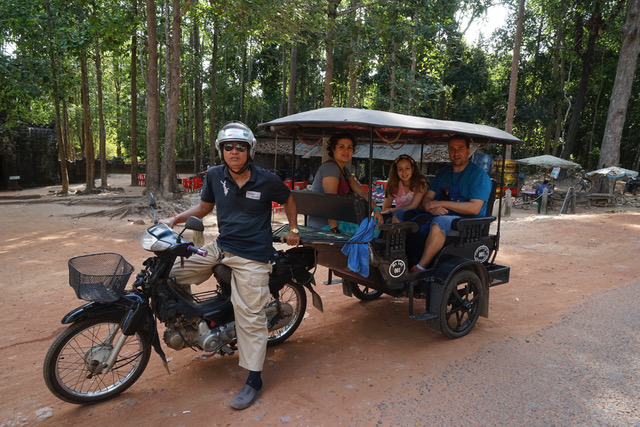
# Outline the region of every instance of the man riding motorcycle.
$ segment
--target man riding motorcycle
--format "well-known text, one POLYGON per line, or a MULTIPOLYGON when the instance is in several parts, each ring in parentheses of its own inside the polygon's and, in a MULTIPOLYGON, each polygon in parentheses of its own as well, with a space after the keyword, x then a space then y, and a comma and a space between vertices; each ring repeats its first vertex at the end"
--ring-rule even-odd
POLYGON ((289 188, 274 174, 254 165, 252 161, 255 154, 256 140, 250 129, 243 123, 235 121, 224 125, 219 132, 215 144, 223 164, 209 169, 201 195, 200 203, 177 215, 160 221, 172 227, 192 216, 202 218, 209 214, 217 203, 218 239, 201 248, 209 252, 207 256, 176 260, 171 274, 179 285, 201 284, 211 276, 213 266, 220 263, 232 268, 231 284, 232 288, 231 299, 234 308, 239 355, 239 365, 250 371, 245 385, 232 401, 231 406, 237 409, 243 409, 251 405, 263 391, 261 375, 266 352, 268 330, 264 310, 270 295, 268 284, 271 267, 269 260, 274 251, 272 245, 271 214, 272 201, 283 205, 290 229, 280 240, 296 247, 300 240, 297 225, 297 206, 289 188))

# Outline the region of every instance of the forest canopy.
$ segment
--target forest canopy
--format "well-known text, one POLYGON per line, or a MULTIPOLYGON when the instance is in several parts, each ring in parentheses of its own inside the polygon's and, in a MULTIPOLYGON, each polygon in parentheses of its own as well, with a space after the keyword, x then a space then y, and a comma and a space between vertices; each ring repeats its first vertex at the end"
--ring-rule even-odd
MULTIPOLYGON (((509 13, 496 30, 473 41, 468 33, 469 23, 491 21, 492 0, 163 0, 0 0, 0 131, 24 124, 56 124, 61 142, 61 158, 96 157, 155 162, 170 158, 194 159, 197 164, 213 164, 215 132, 228 120, 243 120, 255 131, 258 123, 289 114, 325 106, 367 108, 435 118, 487 124, 504 130, 519 2, 512 0, 498 2, 509 13)), ((513 151, 513 159, 547 153, 573 159, 587 169, 597 168, 607 124, 625 33, 625 20, 638 9, 638 0, 587 0, 575 2, 529 0, 525 6, 512 134, 527 142, 513 151)), ((619 166, 637 170, 640 163, 640 87, 636 49, 631 68, 628 105, 619 128, 619 166)))

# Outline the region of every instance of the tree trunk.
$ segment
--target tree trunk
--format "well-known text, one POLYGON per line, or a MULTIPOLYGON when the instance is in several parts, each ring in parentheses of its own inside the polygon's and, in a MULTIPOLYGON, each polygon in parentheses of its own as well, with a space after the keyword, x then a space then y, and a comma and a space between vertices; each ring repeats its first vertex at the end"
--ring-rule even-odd
POLYGON ((629 0, 626 21, 621 30, 622 34, 622 41, 616 75, 612 92, 601 149, 600 157, 598 163, 598 168, 609 166, 619 165, 620 159, 620 142, 625 121, 628 102, 631 94, 637 59, 640 52, 640 0, 629 0))
MULTIPOLYGON (((216 89, 217 79, 217 67, 218 45, 218 23, 214 21, 213 30, 213 42, 211 64, 211 78, 210 76, 211 84, 211 95, 210 118, 210 156, 209 165, 216 165, 216 153, 215 142, 217 137, 216 128, 217 91, 216 89)), ((209 1, 213 7, 214 5, 214 0, 209 1)))
POLYGON ((184 107, 184 121, 186 129, 185 136, 185 143, 188 148, 186 156, 194 159, 192 172, 196 173, 196 164, 195 160, 196 156, 196 149, 194 145, 194 113, 193 84, 189 84, 193 81, 191 79, 185 90, 187 92, 183 103, 184 107))
MULTIPOLYGON (((509 94, 505 126, 505 131, 512 134, 513 130, 513 123, 515 112, 516 92, 517 86, 520 51, 522 39, 524 17, 525 5, 525 0, 519 0, 519 4, 517 24, 516 35, 515 35, 511 74, 509 94)), ((508 144, 505 157, 509 160, 511 157, 511 146, 508 144)))
POLYGON ((328 7, 327 11, 328 17, 327 29, 326 48, 325 80, 324 85, 324 98, 323 107, 332 107, 332 90, 333 70, 334 66, 333 61, 333 50, 335 35, 335 29, 337 12, 337 8, 340 2, 339 0, 328 0, 328 7))
MULTIPOLYGON (((575 140, 585 99, 587 88, 589 83, 590 71, 595 53, 596 43, 601 32, 606 28, 607 24, 603 19, 601 7, 602 1, 598 0, 595 4, 592 14, 586 25, 589 35, 587 41, 586 50, 582 56, 583 67, 575 104, 572 113, 561 157, 567 160, 574 151, 575 140)), ((612 10, 607 22, 612 22, 616 17, 626 0, 619 0, 612 8, 612 10)))
POLYGON ((391 65, 390 80, 390 90, 389 95, 390 111, 393 112, 395 111, 396 86, 396 51, 395 38, 392 38, 391 45, 392 52, 391 53, 391 62, 390 67, 391 65))
POLYGON ((180 0, 172 0, 171 50, 170 57, 172 61, 166 65, 170 68, 170 83, 167 85, 169 93, 168 99, 169 103, 166 107, 167 111, 167 120, 166 124, 164 154, 162 161, 162 186, 163 194, 168 194, 177 191, 177 185, 174 159, 179 109, 180 81, 180 64, 181 50, 180 46, 181 38, 181 19, 180 0))
POLYGON ((351 0, 351 19, 353 27, 350 39, 350 51, 348 59, 349 61, 349 95, 348 104, 350 108, 354 108, 356 104, 357 96, 356 97, 357 85, 357 78, 358 68, 356 56, 356 45, 358 38, 357 30, 356 11, 358 0, 351 0))
MULTIPOLYGON (((195 86, 194 90, 195 106, 195 136, 196 140, 195 149, 195 160, 196 172, 202 171, 204 164, 203 156, 204 136, 204 123, 203 100, 202 66, 203 60, 200 39, 200 35, 198 22, 194 20, 194 26, 193 30, 194 36, 194 56, 195 60, 194 69, 195 76, 194 81, 195 86)), ((197 0, 191 4, 197 5, 197 0)))
POLYGON ((84 146, 86 150, 84 150, 86 162, 86 190, 91 190, 95 188, 94 178, 95 168, 95 156, 92 136, 91 121, 89 99, 89 93, 88 76, 86 58, 86 53, 83 52, 80 57, 81 63, 82 98, 83 112, 83 124, 84 132, 83 134, 85 142, 84 146))
POLYGON ((297 45, 291 46, 290 61, 290 69, 288 97, 287 110, 287 114, 290 115, 294 113, 294 104, 296 91, 297 75, 297 45))
POLYGON ((71 143, 71 139, 69 121, 68 109, 67 104, 65 99, 62 100, 63 118, 63 139, 67 157, 71 162, 75 161, 75 152, 74 148, 71 143))
POLYGON ((408 84, 408 113, 411 114, 413 113, 414 100, 413 97, 413 89, 415 85, 415 80, 417 65, 417 37, 414 37, 411 42, 411 63, 409 79, 408 84))
POLYGON ((95 58, 96 68, 96 76, 98 95, 98 105, 99 127, 99 142, 100 162, 100 166, 101 188, 107 188, 108 186, 107 178, 106 151, 106 133, 104 120, 103 107, 102 77, 101 54, 98 45, 97 45, 95 58))
POLYGON ((282 51, 281 62, 281 89, 282 87, 281 99, 278 112, 278 116, 283 117, 285 112, 285 108, 287 105, 287 63, 286 46, 284 43, 281 47, 282 51))
POLYGON ((582 56, 582 66, 581 79, 579 84, 575 102, 571 116, 567 133, 565 139, 565 144, 561 153, 561 158, 568 159, 573 152, 575 139, 584 103, 587 88, 589 81, 590 72, 595 50, 596 43, 602 24, 601 1, 598 0, 595 5, 593 13, 587 25, 589 29, 589 33, 586 50, 582 56))
MULTIPOLYGON (((137 59, 137 41, 136 30, 134 29, 131 41, 131 54, 130 77, 131 119, 131 143, 130 147, 131 165, 131 186, 138 186, 138 182, 137 178, 138 168, 137 133, 137 59)), ((133 5, 137 15, 137 0, 133 0, 133 5)))
POLYGON ((148 191, 156 191, 160 189, 160 178, 159 123, 160 106, 158 78, 158 63, 156 17, 156 9, 154 0, 146 0, 148 45, 148 58, 146 86, 147 92, 147 132, 146 143, 147 149, 146 158, 146 183, 148 191))
MULTIPOLYGON (((254 51, 250 49, 247 61, 248 59, 247 70, 247 81, 246 81, 251 89, 252 74, 253 66, 253 55, 254 51)), ((246 123, 248 122, 248 118, 250 107, 250 102, 251 98, 248 96, 246 99, 245 105, 244 118, 244 122, 246 123)))
MULTIPOLYGON (((54 71, 52 75, 54 87, 54 100, 56 120, 56 130, 58 138, 58 151, 60 164, 61 184, 61 194, 68 195, 69 187, 69 181, 67 167, 66 145, 64 137, 63 126, 60 109, 60 100, 58 95, 57 78, 57 73, 54 71)), ((55 69, 55 61, 53 53, 51 55, 51 61, 52 69, 55 69)))
POLYGON ((116 155, 119 159, 122 155, 122 151, 121 136, 119 131, 121 124, 121 106, 120 102, 122 89, 120 79, 119 81, 120 69, 119 64, 117 59, 114 59, 114 73, 116 76, 114 79, 115 105, 116 111, 116 130, 118 130, 116 141, 116 155))
MULTIPOLYGON (((565 82, 558 80, 561 72, 560 67, 561 49, 564 43, 564 33, 563 28, 564 22, 560 21, 557 26, 555 36, 555 40, 553 53, 552 77, 554 82, 558 82, 561 88, 565 82)), ((548 106, 549 110, 548 111, 550 116, 556 115, 556 121, 551 121, 546 127, 545 131, 544 150, 544 154, 550 154, 553 150, 552 145, 556 144, 551 142, 554 127, 557 125, 558 116, 556 114, 557 108, 561 102, 561 101, 552 98, 549 102, 548 106)), ((562 16, 565 12, 565 9, 562 10, 562 16)))
POLYGON ((246 44, 247 44, 246 40, 243 40, 242 62, 241 75, 241 93, 240 106, 239 117, 242 117, 245 107, 245 99, 246 83, 245 74, 247 58, 247 48, 246 44))
MULTIPOLYGON (((56 59, 55 51, 52 45, 49 48, 49 53, 52 77, 53 95, 56 119, 56 130, 58 141, 58 149, 60 165, 61 186, 62 184, 61 194, 68 195, 69 183, 67 168, 67 159, 66 152, 65 135, 63 129, 63 121, 61 117, 60 106, 60 100, 58 83, 56 59)), ((48 15, 51 15, 50 7, 48 3, 45 3, 46 10, 48 15)))

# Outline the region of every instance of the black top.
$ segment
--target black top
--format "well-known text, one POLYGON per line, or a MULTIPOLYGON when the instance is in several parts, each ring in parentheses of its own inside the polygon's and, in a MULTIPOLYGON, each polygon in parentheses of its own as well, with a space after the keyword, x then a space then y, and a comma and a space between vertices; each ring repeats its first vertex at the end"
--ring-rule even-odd
POLYGON ((222 165, 209 168, 207 173, 206 182, 201 195, 201 201, 216 204, 219 231, 218 244, 220 248, 241 257, 260 262, 268 262, 274 251, 272 244, 271 213, 273 201, 280 204, 285 203, 289 196, 291 190, 273 173, 255 166, 251 166, 251 177, 240 190, 230 175, 227 166, 222 165))

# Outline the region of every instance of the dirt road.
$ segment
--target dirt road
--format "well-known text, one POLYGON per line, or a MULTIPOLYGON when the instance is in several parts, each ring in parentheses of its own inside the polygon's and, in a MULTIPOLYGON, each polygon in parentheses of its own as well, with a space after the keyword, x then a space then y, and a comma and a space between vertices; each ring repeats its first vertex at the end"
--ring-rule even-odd
MULTIPOLYGON (((407 301, 386 296, 367 304, 343 296, 339 286, 317 286, 326 310, 323 314, 310 306, 301 327, 289 341, 268 351, 264 374, 265 390, 256 405, 239 413, 228 406, 247 374, 237 366, 237 356, 202 359, 200 352, 166 350, 172 375, 167 374, 155 353, 141 379, 127 391, 109 402, 83 407, 60 402, 48 391, 41 376, 44 354, 61 329, 60 318, 81 303, 68 285, 67 260, 76 255, 109 251, 120 253, 137 268, 146 257, 137 240, 150 222, 143 208, 129 209, 131 197, 142 199, 139 189, 125 187, 118 202, 103 202, 104 196, 56 197, 43 188, 39 199, 19 200, 0 197, 1 234, 0 253, 2 299, 0 317, 0 426, 35 425, 145 425, 168 426, 234 425, 425 425, 482 424, 486 425, 545 424, 639 425, 640 373, 637 368, 640 346, 637 337, 640 266, 636 259, 640 241, 640 212, 602 209, 592 214, 535 216, 531 211, 515 211, 513 216, 503 220, 499 262, 511 266, 511 282, 491 289, 489 318, 481 318, 471 334, 455 341, 446 339, 407 317, 407 301), (119 210, 118 216, 105 216, 104 210, 119 210)), ((317 283, 326 280, 326 270, 317 268, 317 283)), ((206 237, 211 238, 214 220, 208 219, 206 237)))

